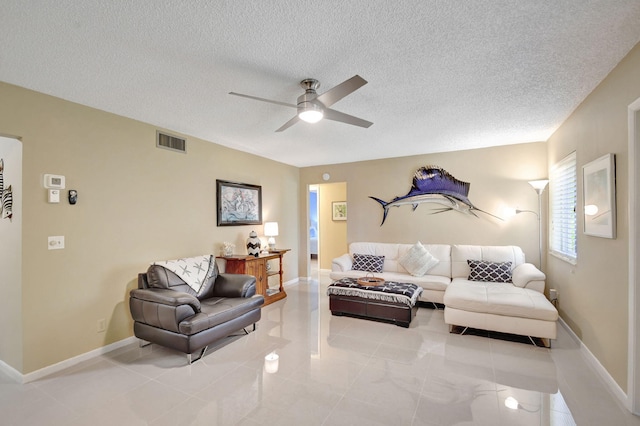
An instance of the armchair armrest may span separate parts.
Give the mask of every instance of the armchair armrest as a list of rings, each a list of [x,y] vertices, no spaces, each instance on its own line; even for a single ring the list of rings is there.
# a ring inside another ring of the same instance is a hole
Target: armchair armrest
[[[152,326],[177,332],[179,332],[179,324],[185,319],[195,315],[201,311],[201,305],[199,300],[195,297],[187,293],[166,289],[135,289],[131,290],[129,303],[133,321],[144,323]]]
[[[223,297],[238,298],[236,297],[249,298],[256,294],[256,279],[253,275],[220,273],[217,277],[213,287],[212,296],[217,297]]]
[[[528,263],[524,263],[516,267],[512,272],[512,280],[514,285],[518,287],[532,289],[540,292],[544,292],[546,275],[532,264]]]
[[[200,302],[196,297],[189,294],[168,289],[133,289],[130,293],[131,297],[144,301],[177,307],[183,305],[190,305],[196,312],[200,312],[201,306]]]
[[[350,255],[348,253],[343,255],[332,260],[332,272],[344,272],[352,270],[353,261]]]

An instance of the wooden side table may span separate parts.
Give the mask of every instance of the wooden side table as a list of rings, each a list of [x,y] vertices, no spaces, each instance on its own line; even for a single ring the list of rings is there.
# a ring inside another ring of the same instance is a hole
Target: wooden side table
[[[278,249],[276,250],[270,250],[269,253],[261,254],[258,257],[245,255],[218,256],[218,258],[226,260],[226,273],[241,274],[248,274],[256,277],[257,293],[263,295],[265,299],[265,306],[287,296],[283,286],[283,266],[282,259],[284,254],[291,249]],[[270,289],[268,285],[268,278],[275,275],[279,275],[279,289]],[[268,270],[267,265],[269,260],[274,260],[279,259],[279,265],[277,270]]]

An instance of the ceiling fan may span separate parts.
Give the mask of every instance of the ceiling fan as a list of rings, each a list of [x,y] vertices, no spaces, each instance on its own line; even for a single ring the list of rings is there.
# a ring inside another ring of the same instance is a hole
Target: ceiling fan
[[[348,124],[366,128],[370,127],[373,123],[348,114],[343,113],[330,108],[334,104],[348,95],[352,93],[368,82],[356,74],[355,76],[345,81],[318,96],[316,91],[320,86],[320,82],[315,79],[305,79],[300,82],[300,86],[305,89],[305,93],[298,97],[297,104],[293,104],[232,92],[228,94],[289,107],[297,108],[299,113],[275,131],[282,132],[300,120],[312,123],[318,122],[323,118]]]

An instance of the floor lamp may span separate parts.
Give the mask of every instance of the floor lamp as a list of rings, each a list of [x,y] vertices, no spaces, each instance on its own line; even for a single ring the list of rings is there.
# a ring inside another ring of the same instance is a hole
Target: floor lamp
[[[533,213],[536,215],[538,223],[539,251],[539,266],[542,271],[542,263],[541,259],[542,255],[542,233],[541,222],[542,194],[547,185],[549,181],[548,179],[543,179],[541,180],[534,180],[528,182],[538,194],[538,212],[527,210],[516,210],[516,214],[527,212]]]

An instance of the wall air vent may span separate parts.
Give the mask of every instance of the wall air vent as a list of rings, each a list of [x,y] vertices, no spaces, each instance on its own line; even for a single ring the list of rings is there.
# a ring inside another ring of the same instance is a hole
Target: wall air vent
[[[186,139],[181,138],[171,135],[157,131],[156,145],[157,147],[171,150],[179,152],[186,153]]]

